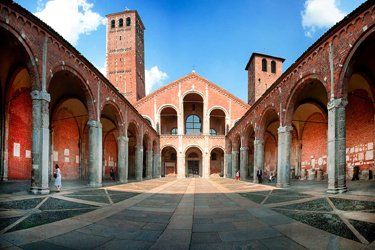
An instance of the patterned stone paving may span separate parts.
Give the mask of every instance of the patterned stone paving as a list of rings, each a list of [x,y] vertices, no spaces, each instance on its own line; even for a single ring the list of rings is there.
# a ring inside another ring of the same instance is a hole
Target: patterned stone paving
[[[211,179],[194,178],[190,179],[173,179],[164,178],[155,180],[111,186],[95,189],[70,190],[45,196],[0,195],[0,225],[2,229],[0,236],[0,249],[182,249],[375,249],[375,208],[373,195],[362,195],[361,190],[343,195],[330,196],[316,188],[307,187],[298,190],[286,189],[281,190],[269,185],[263,185],[223,178]]]

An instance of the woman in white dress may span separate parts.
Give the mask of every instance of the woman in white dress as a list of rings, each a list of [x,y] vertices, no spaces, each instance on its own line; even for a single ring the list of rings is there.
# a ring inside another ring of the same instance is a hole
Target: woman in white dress
[[[60,192],[61,186],[62,188],[61,179],[61,172],[59,167],[57,163],[55,166],[55,173],[54,171],[55,180],[54,184],[57,189],[57,192]]]

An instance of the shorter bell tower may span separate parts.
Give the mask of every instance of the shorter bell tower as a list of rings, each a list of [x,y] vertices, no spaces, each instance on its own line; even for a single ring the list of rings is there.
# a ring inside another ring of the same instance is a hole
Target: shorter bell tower
[[[264,54],[257,53],[253,53],[250,58],[245,70],[249,71],[248,72],[248,104],[253,105],[265,92],[282,74],[282,65],[285,59]]]

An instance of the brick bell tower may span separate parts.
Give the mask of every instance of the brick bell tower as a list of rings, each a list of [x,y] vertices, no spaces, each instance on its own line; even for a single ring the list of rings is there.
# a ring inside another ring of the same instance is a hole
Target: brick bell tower
[[[248,104],[253,105],[264,93],[282,74],[282,65],[285,59],[264,54],[257,53],[253,53],[250,58],[245,70],[249,71],[248,72]]]
[[[138,100],[145,96],[145,76],[144,53],[144,32],[145,28],[137,12],[132,10],[126,10],[124,11],[107,15],[106,49],[107,71],[107,77],[112,84],[133,104]]]

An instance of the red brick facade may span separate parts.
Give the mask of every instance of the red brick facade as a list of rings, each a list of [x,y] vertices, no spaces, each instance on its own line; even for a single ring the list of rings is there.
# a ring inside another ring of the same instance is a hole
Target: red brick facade
[[[0,46],[0,63],[1,101],[8,105],[2,107],[4,125],[1,129],[6,137],[6,145],[2,143],[2,179],[26,179],[33,178],[32,164],[41,164],[41,158],[33,156],[32,136],[33,126],[42,126],[48,122],[49,139],[51,151],[48,159],[49,163],[42,168],[48,168],[48,175],[52,177],[53,165],[60,164],[64,179],[87,179],[90,171],[89,167],[90,147],[88,121],[100,121],[100,129],[104,132],[111,130],[115,136],[127,136],[128,126],[131,120],[135,125],[137,136],[136,145],[141,145],[143,136],[147,133],[150,141],[159,145],[159,136],[122,94],[87,60],[57,33],[30,13],[15,3],[5,1],[0,4],[0,38],[9,42]],[[110,141],[103,139],[103,163],[111,158],[111,165],[117,166],[117,138],[112,137]],[[47,97],[42,97],[49,103],[46,110],[43,105],[41,111],[42,117],[35,118],[40,102],[37,96],[35,104],[31,97],[31,90],[42,94],[47,92]],[[43,141],[35,145],[35,150],[40,150]],[[16,78],[17,72],[27,72],[20,77]],[[103,172],[107,172],[108,165],[103,164]],[[141,78],[144,78],[142,66],[139,71]],[[142,92],[138,91],[138,98],[142,97]],[[126,156],[130,159],[134,156]]]
[[[368,170],[374,171],[373,147],[374,143],[374,93],[373,76],[375,72],[372,56],[375,51],[375,30],[374,7],[373,2],[368,1],[331,29],[315,43],[284,73],[265,92],[252,106],[230,132],[227,136],[228,143],[241,134],[241,141],[250,141],[245,132],[250,124],[254,127],[256,136],[259,140],[265,140],[265,167],[269,155],[273,155],[273,151],[268,145],[266,131],[270,132],[278,138],[280,134],[278,127],[282,129],[292,127],[294,131],[292,133],[290,168],[295,170],[298,176],[304,175],[297,168],[305,169],[322,170],[324,174],[328,174],[327,155],[329,112],[328,108],[330,100],[341,100],[345,108],[346,153],[346,168],[347,178],[351,178],[353,174],[353,166],[359,166],[362,178],[368,178]],[[249,83],[258,72],[248,63],[249,73]],[[280,124],[271,128],[267,127],[269,122],[281,120]],[[337,119],[331,121],[331,126],[338,126]],[[342,135],[341,131],[331,130]],[[267,110],[276,111],[272,114]],[[249,88],[249,93],[255,90]],[[318,172],[314,172],[316,178]],[[345,107],[346,99],[348,103]]]

